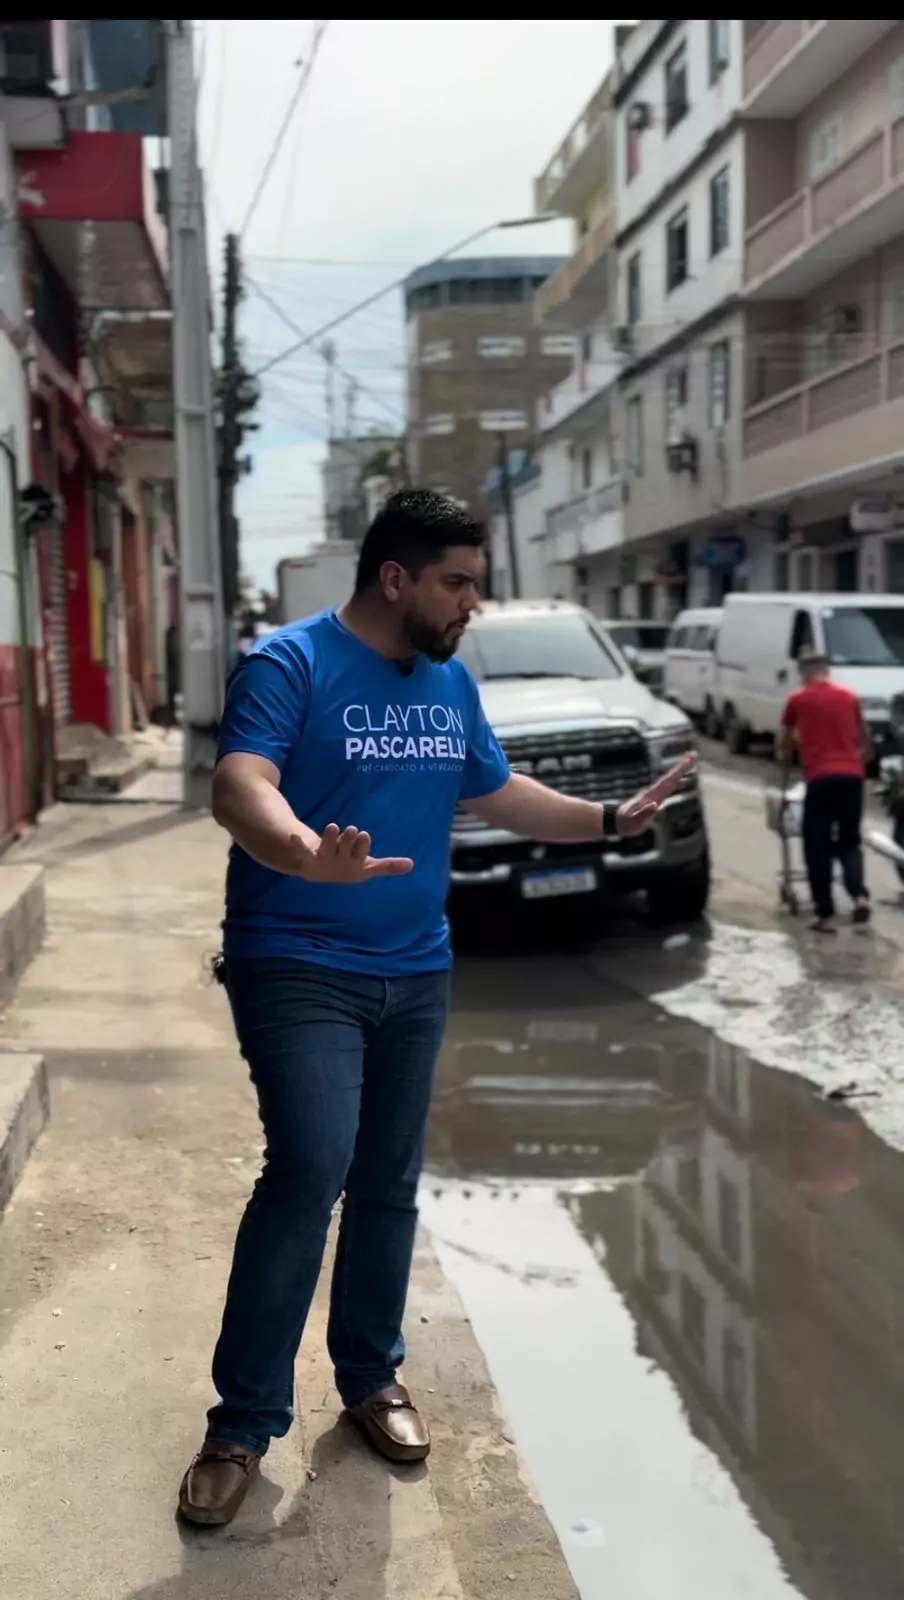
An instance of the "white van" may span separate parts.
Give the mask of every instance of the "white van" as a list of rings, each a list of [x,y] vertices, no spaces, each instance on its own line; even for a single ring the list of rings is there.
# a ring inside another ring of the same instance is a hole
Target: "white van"
[[[799,685],[796,660],[802,649],[815,648],[829,659],[833,678],[858,693],[878,750],[889,740],[890,698],[904,691],[904,594],[732,594],[725,602],[716,653],[714,698],[730,749],[741,753],[753,738],[774,738],[780,726],[782,710],[790,692]]]
[[[722,617],[721,608],[685,609],[677,617],[671,628],[665,647],[664,696],[690,716],[702,720],[711,734],[716,732],[717,715],[713,696],[715,679],[714,653]]]

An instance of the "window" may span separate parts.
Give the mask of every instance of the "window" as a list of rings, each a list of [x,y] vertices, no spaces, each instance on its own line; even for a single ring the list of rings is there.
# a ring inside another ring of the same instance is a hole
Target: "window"
[[[686,364],[668,370],[665,379],[665,417],[666,443],[671,442],[673,432],[677,425],[678,415],[687,407],[688,395],[688,370]]]
[[[705,1329],[706,1317],[705,1302],[697,1286],[686,1276],[682,1275],[680,1281],[680,1324],[682,1335],[699,1364],[703,1364],[705,1357]]]
[[[581,454],[581,475],[582,487],[585,491],[592,486],[593,478],[593,454],[592,449],[584,448]]]
[[[790,655],[792,659],[797,659],[801,651],[813,648],[814,641],[812,623],[809,613],[805,611],[798,611],[794,617],[790,649]]]
[[[424,421],[424,433],[430,435],[452,434],[455,430],[455,418],[453,414],[434,414],[426,417]]]
[[[889,67],[890,91],[890,96],[893,120],[899,118],[904,112],[904,57],[900,57]]]
[[[737,1335],[731,1328],[725,1328],[722,1338],[724,1399],[727,1408],[738,1421],[743,1421],[746,1413],[747,1369],[746,1352]]]
[[[688,72],[686,46],[682,44],[665,63],[665,93],[666,131],[667,135],[683,119],[689,110],[688,89]]]
[[[898,667],[904,664],[904,609],[871,607],[842,606],[824,610],[821,615],[827,655],[833,665],[857,667]]]
[[[689,251],[689,213],[686,205],[666,224],[666,236],[667,292],[672,292],[687,280],[689,267],[688,255]]]
[[[710,181],[710,256],[715,257],[728,247],[729,241],[730,222],[729,201],[729,169],[726,165]]]
[[[570,335],[546,335],[541,338],[541,354],[550,357],[570,357],[574,355],[576,350],[576,345],[574,337]]]
[[[505,359],[524,356],[526,352],[526,340],[524,336],[483,336],[477,339],[477,350],[480,357],[487,359]]]
[[[835,117],[820,126],[813,134],[811,142],[810,177],[815,181],[836,166],[842,158],[843,150],[843,132],[840,117]]]
[[[593,360],[593,338],[591,334],[584,334],[581,339],[581,361],[587,365]]]
[[[730,348],[728,340],[724,340],[712,345],[709,351],[709,419],[711,428],[723,428],[727,422],[730,414]]]
[[[891,285],[890,297],[891,303],[891,335],[894,340],[904,339],[904,277],[901,277]]]
[[[729,54],[730,22],[723,20],[709,20],[708,25],[709,61],[710,84],[715,84],[729,66]]]
[[[453,353],[453,345],[451,339],[442,339],[428,342],[423,347],[421,354],[421,363],[425,365],[434,364],[451,360]]]
[[[633,326],[640,322],[642,315],[641,255],[637,251],[629,260],[627,264],[627,322]]]
[[[642,159],[642,129],[628,127],[626,131],[626,181],[629,185],[641,171]]]
[[[740,1199],[736,1186],[728,1181],[724,1174],[718,1173],[718,1222],[720,1246],[726,1258],[739,1268],[742,1261],[742,1227]]]
[[[627,439],[627,458],[628,466],[635,476],[643,476],[644,457],[643,398],[638,395],[629,400],[626,409]]]

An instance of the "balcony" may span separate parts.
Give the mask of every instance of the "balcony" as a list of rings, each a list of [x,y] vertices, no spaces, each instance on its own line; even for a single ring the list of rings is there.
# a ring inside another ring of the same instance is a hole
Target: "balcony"
[[[622,533],[621,501],[621,481],[613,480],[606,484],[583,493],[548,511],[546,522],[547,560],[556,563],[566,563],[600,554],[615,548],[621,543]]]
[[[587,424],[593,420],[589,415],[593,402],[608,392],[617,379],[621,364],[613,350],[610,357],[578,364],[567,377],[538,402],[538,429],[545,434],[560,428],[579,413],[587,412]]]
[[[574,254],[547,279],[536,293],[534,303],[536,321],[551,330],[575,331],[605,310],[611,299],[614,268],[614,246],[617,229],[615,206],[610,204],[604,216],[581,242]]]
[[[743,114],[748,117],[782,119],[796,117],[898,23],[894,21],[853,20],[766,21],[745,45]]]
[[[605,183],[609,170],[608,153],[611,123],[611,88],[608,75],[578,119],[541,175],[534,183],[535,210],[539,213],[554,212],[577,218],[596,191]]]
[[[896,238],[904,231],[904,117],[871,133],[828,173],[792,195],[746,233],[745,290],[748,300],[787,300],[801,297],[842,271],[846,266]]]
[[[111,132],[74,132],[61,150],[34,150],[16,154],[20,213],[83,311],[160,311],[168,306],[166,228],[156,209],[153,177],[144,159],[142,139],[138,134]]]
[[[64,143],[66,134],[63,106],[51,84],[67,82],[69,70],[69,25],[66,21],[4,19],[0,24],[0,114],[12,149],[59,148]]]
[[[873,350],[745,411],[742,500],[750,505],[835,487],[841,488],[889,469],[904,458],[904,340],[881,350]]]
[[[98,382],[112,414],[112,423],[124,440],[125,474],[149,480],[174,478],[172,367],[172,325],[170,312],[147,314],[105,314],[97,319],[91,338],[92,354]]]

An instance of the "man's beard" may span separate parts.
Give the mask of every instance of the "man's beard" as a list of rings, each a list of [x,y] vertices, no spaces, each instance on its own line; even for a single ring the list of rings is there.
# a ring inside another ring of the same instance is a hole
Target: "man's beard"
[[[414,652],[422,654],[433,663],[443,664],[451,659],[457,651],[463,633],[458,625],[454,625],[443,634],[421,617],[414,613],[405,618],[405,632]]]

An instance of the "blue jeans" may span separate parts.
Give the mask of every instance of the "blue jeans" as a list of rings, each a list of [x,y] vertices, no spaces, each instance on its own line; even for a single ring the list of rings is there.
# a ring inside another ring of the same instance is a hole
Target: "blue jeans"
[[[285,1436],[294,1418],[294,1363],[319,1277],[332,1210],[345,1191],[332,1282],[327,1340],[341,1400],[351,1408],[392,1382],[406,1351],[401,1331],[417,1223],[416,1201],[435,1066],[446,1022],[450,974],[441,971],[386,980],[282,958],[227,961],[226,983],[240,1046],[256,1090],[266,1143],[264,1167],[240,1224],[212,1375],[220,1402],[208,1414],[208,1437],[264,1453],[271,1438]]]

